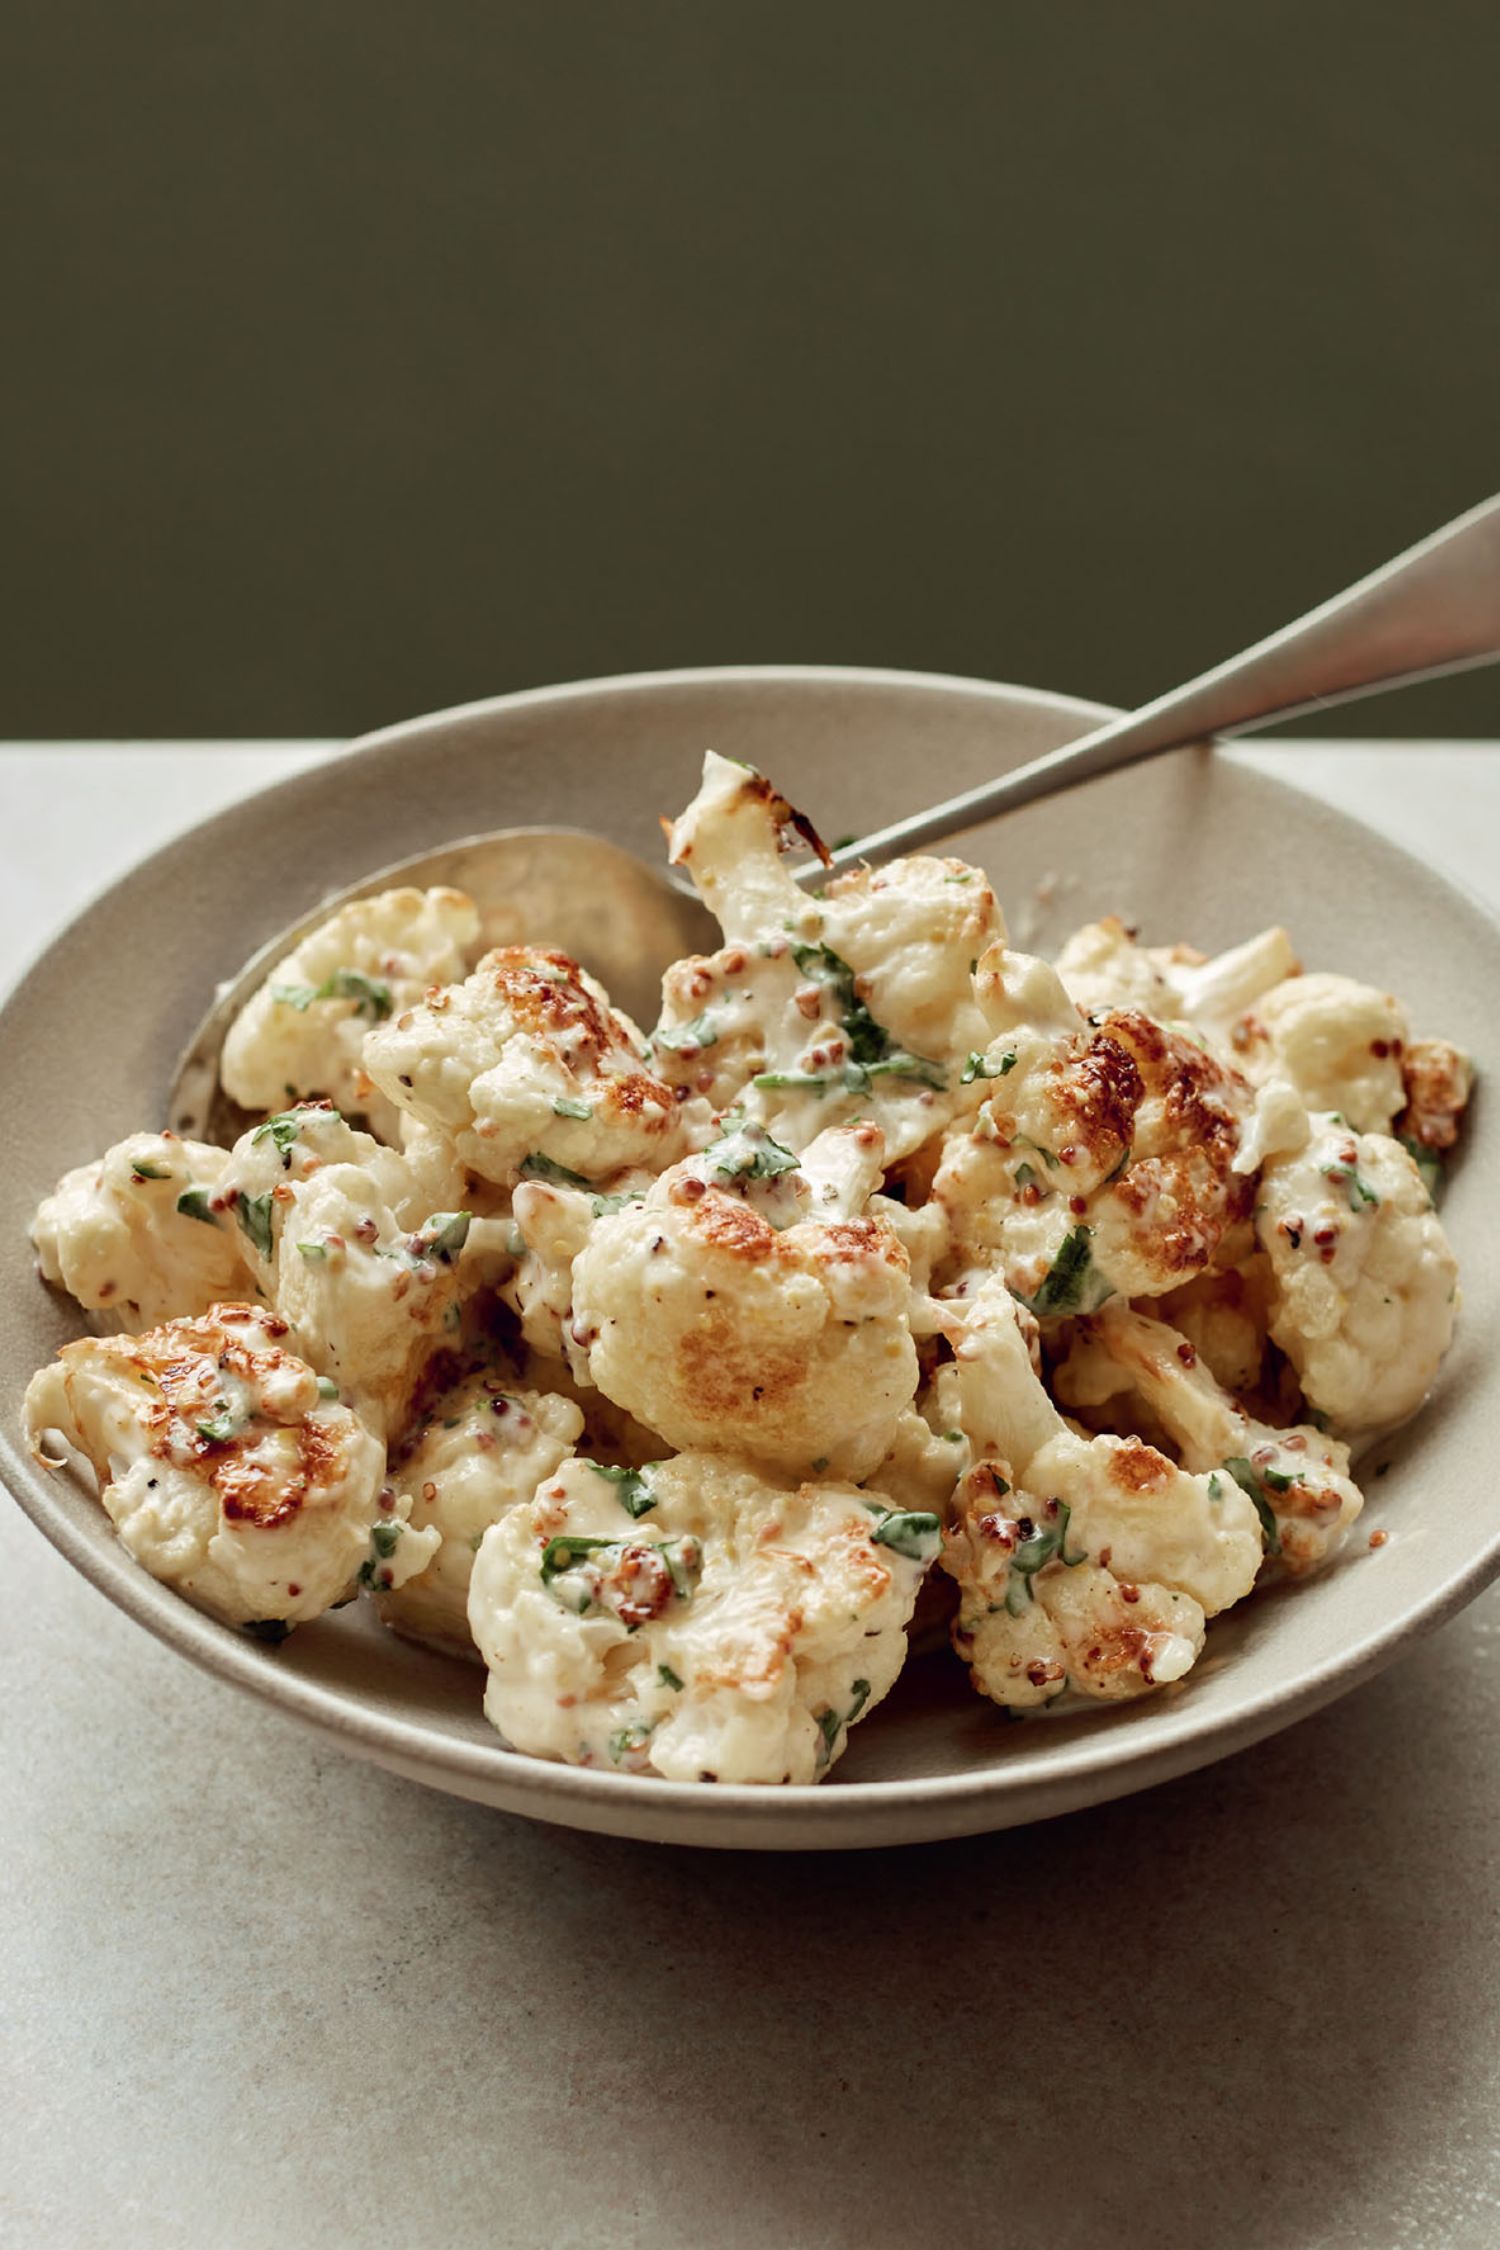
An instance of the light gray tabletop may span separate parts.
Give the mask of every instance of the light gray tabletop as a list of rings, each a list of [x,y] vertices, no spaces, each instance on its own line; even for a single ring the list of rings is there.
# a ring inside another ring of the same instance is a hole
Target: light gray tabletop
[[[106,1605],[9,1505],[0,1508],[4,2068],[0,2241],[29,2246],[481,2245],[823,2250],[903,2244],[1101,2250],[1144,2239],[1191,2250],[1479,2250],[1500,2241],[1500,1590],[1346,1701],[1231,1761],[1131,1800],[1026,1831],[900,1852],[804,1858],[692,1855],[545,1829],[441,1797],[347,1760],[186,1665]],[[320,751],[320,745],[89,746],[0,749],[0,979],[93,889],[170,830]],[[1252,753],[1392,832],[1500,905],[1500,746],[1314,746]]]

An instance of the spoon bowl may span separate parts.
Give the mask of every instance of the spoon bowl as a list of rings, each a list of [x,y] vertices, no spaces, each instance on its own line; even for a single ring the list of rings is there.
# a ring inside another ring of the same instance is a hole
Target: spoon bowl
[[[221,987],[174,1071],[167,1122],[182,1136],[227,1145],[253,1120],[227,1097],[219,1081],[220,1055],[229,1026],[251,995],[304,936],[347,902],[401,885],[456,888],[472,898],[479,912],[482,948],[541,942],[569,953],[603,984],[616,1005],[648,1029],[658,1018],[662,972],[685,954],[712,951],[720,941],[717,925],[703,905],[637,856],[605,838],[566,828],[519,828],[478,835],[392,863],[334,893],[256,951],[239,975]]]

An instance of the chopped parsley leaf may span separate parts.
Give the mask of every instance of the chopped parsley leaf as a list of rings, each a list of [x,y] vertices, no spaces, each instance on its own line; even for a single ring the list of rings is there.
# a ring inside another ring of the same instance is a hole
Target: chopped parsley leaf
[[[252,1244],[267,1260],[272,1256],[273,1246],[272,1212],[273,1194],[269,1191],[256,1198],[239,1194],[235,1207],[238,1223]]]
[[[138,1182],[163,1180],[171,1176],[167,1168],[155,1165],[145,1160],[132,1160],[132,1180]]]
[[[176,1208],[180,1214],[204,1224],[217,1225],[217,1218],[210,1207],[209,1190],[199,1186],[193,1186],[185,1190],[177,1199]]]
[[[718,1043],[718,1033],[708,1009],[688,1023],[666,1031],[659,1027],[652,1035],[651,1045],[655,1048],[669,1053],[682,1054],[700,1051]]]
[[[1285,1492],[1293,1482],[1292,1478],[1274,1471],[1258,1472],[1246,1457],[1235,1457],[1224,1460],[1223,1467],[1253,1502],[1262,1527],[1267,1554],[1277,1555],[1282,1551],[1275,1513],[1267,1491]]]
[[[519,1167],[520,1177],[591,1191],[592,1182],[540,1152],[533,1152],[524,1159]]]
[[[252,1146],[269,1137],[273,1139],[277,1151],[284,1153],[299,1136],[303,1119],[298,1109],[270,1116],[252,1134]]]
[[[597,1475],[616,1486],[616,1495],[620,1503],[633,1518],[638,1519],[656,1505],[657,1497],[646,1479],[645,1473],[626,1467],[615,1467],[590,1460],[584,1463]]]
[[[942,1530],[938,1515],[925,1511],[893,1510],[868,1499],[864,1504],[880,1518],[871,1534],[873,1543],[885,1545],[906,1559],[925,1564],[935,1559],[942,1547]]]
[[[302,1013],[315,1002],[333,999],[355,1001],[357,1013],[378,1022],[392,1014],[393,1001],[389,985],[352,968],[339,968],[319,985],[288,985],[271,987],[271,998]]]
[[[659,1663],[657,1667],[657,1677],[661,1684],[675,1691],[681,1692],[685,1684],[681,1678],[667,1663]]]
[[[1357,1212],[1363,1207],[1377,1207],[1380,1201],[1380,1197],[1362,1181],[1355,1167],[1341,1162],[1322,1166],[1323,1175],[1336,1185],[1346,1186],[1350,1208]]]
[[[973,1083],[976,1079],[987,1080],[1004,1077],[1016,1066],[1017,1052],[1011,1051],[1002,1056],[997,1064],[991,1064],[984,1054],[974,1051],[969,1054],[960,1074],[961,1083],[965,1085]]]
[[[581,1121],[590,1120],[594,1113],[591,1104],[567,1098],[557,1098],[552,1103],[553,1113],[561,1117]]]
[[[1068,1232],[1055,1259],[1036,1292],[1026,1302],[1039,1319],[1096,1311],[1115,1291],[1094,1266],[1091,1250],[1092,1232],[1086,1225],[1077,1225]]]

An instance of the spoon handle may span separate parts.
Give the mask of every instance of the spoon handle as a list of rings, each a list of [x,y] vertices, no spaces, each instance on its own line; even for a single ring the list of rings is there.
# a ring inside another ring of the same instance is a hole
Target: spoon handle
[[[1092,777],[1212,736],[1242,733],[1309,709],[1326,707],[1381,689],[1482,664],[1500,658],[1500,499],[1499,495],[1474,508],[1298,620],[1193,680],[1082,738],[933,808],[888,826],[834,853],[832,873],[865,862],[880,863]],[[814,863],[797,870],[799,879],[822,882],[831,871]]]

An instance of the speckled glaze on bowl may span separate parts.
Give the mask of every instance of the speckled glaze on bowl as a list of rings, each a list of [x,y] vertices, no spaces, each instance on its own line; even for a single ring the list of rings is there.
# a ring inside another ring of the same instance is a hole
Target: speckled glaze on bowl
[[[916,1660],[821,1788],[696,1787],[555,1766],[509,1753],[482,1719],[478,1669],[428,1655],[385,1635],[361,1604],[268,1649],[200,1615],[129,1560],[92,1496],[28,1460],[17,1423],[26,1378],[80,1323],[35,1278],[25,1227],[59,1171],[161,1116],[176,1059],[220,979],[321,896],[392,860],[480,831],[525,823],[587,826],[655,859],[661,848],[657,817],[688,800],[705,746],[761,765],[832,835],[866,829],[1067,741],[1107,714],[1078,700],[942,677],[826,668],[736,668],[619,678],[500,698],[396,726],[216,817],[154,855],[82,914],[31,969],[0,1015],[0,1369],[0,1465],[9,1488],[51,1541],[111,1600],[184,1654],[353,1751],[420,1782],[529,1816],[643,1838],[720,1847],[807,1849],[885,1845],[978,1832],[1054,1815],[1171,1778],[1261,1738],[1356,1686],[1473,1596],[1500,1570],[1500,1512],[1493,1506],[1488,1378],[1497,1337],[1500,1132],[1483,1100],[1444,1209],[1463,1264],[1464,1309],[1457,1343],[1424,1414],[1372,1461],[1368,1513],[1345,1558],[1313,1584],[1256,1598],[1212,1627],[1205,1656],[1183,1689],[1096,1717],[1008,1724],[942,1655]],[[1185,936],[1210,949],[1283,919],[1306,960],[1388,984],[1484,1061],[1486,995],[1500,985],[1500,930],[1476,904],[1358,823],[1213,751],[1194,751],[1103,781],[975,832],[963,846],[994,878],[1017,942],[1047,948],[1085,917],[1118,910],[1159,941]],[[1378,1524],[1391,1540],[1372,1553],[1362,1532]]]

